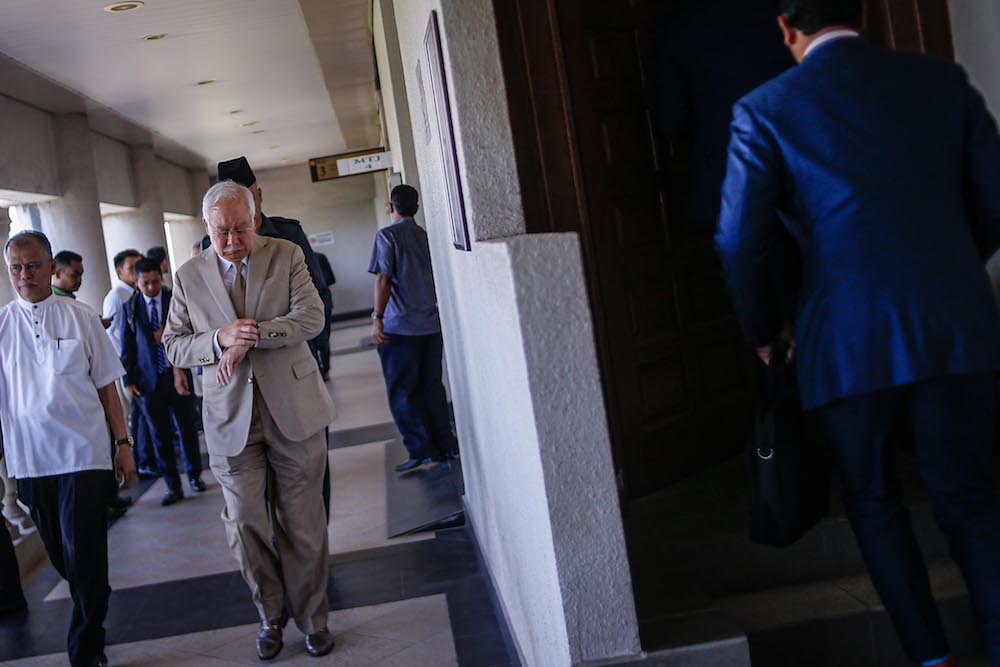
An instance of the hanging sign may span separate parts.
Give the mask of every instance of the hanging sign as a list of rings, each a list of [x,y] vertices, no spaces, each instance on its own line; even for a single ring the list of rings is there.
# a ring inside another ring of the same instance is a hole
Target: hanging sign
[[[367,150],[310,159],[309,164],[312,181],[317,182],[365,173],[389,169],[392,165],[392,153],[380,147]]]

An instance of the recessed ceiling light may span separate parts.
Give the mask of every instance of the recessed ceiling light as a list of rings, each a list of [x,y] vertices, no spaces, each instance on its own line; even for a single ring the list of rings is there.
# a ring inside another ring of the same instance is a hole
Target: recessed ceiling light
[[[261,134],[265,132],[265,130],[261,129],[257,130],[255,130],[250,133],[252,134]]]
[[[141,1],[137,0],[131,0],[131,1],[111,3],[103,7],[105,11],[113,13],[122,12],[140,8],[145,4]]]
[[[142,39],[146,41],[157,41],[163,39],[168,35],[165,33],[159,33],[155,34],[145,35]]]
[[[199,80],[195,85],[202,86],[208,85],[216,83],[216,80],[212,79],[208,79],[204,80]]]
[[[274,150],[280,148],[280,145],[271,145],[273,146],[269,146],[269,150]]]
[[[240,127],[247,127],[252,126],[258,124],[259,121],[253,120],[255,121],[245,121],[240,124]]]
[[[234,115],[238,114],[243,113],[243,110],[241,109],[230,110],[229,113],[230,115]]]

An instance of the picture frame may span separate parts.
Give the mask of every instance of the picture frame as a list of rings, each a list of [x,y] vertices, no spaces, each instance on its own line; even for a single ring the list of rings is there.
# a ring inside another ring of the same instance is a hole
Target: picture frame
[[[424,37],[425,54],[429,72],[429,82],[439,140],[439,145],[447,195],[447,207],[450,215],[454,248],[463,251],[471,251],[471,246],[460,176],[460,170],[449,96],[437,11],[431,11]]]

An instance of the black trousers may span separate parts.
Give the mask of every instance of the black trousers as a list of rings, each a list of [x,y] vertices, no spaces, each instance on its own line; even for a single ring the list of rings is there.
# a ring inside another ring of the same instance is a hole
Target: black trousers
[[[438,333],[424,336],[406,336],[388,333],[389,343],[378,348],[389,400],[390,410],[411,458],[441,457],[457,449],[457,442],[451,430],[446,394],[442,381],[443,337]]]
[[[2,518],[0,518],[0,614],[16,611],[24,608],[26,604],[20,580],[19,569],[15,548],[7,528]]]
[[[819,410],[842,471],[845,508],[872,580],[910,659],[921,662],[944,656],[950,651],[932,594],[927,573],[892,466],[891,433],[900,416],[910,417],[919,469],[930,496],[937,521],[949,541],[952,556],[961,569],[994,666],[1000,666],[1000,514],[991,474],[991,463],[996,383],[994,374],[948,376],[844,399]]]
[[[146,425],[152,441],[157,465],[166,482],[169,489],[176,491],[181,490],[181,484],[174,447],[172,414],[176,421],[180,436],[186,471],[188,478],[199,476],[202,471],[202,462],[196,426],[196,419],[193,395],[181,396],[174,387],[173,371],[169,369],[159,376],[156,388],[152,393],[145,394],[136,399],[136,404]]]
[[[108,581],[107,519],[111,470],[93,470],[59,475],[18,480],[19,498],[28,506],[52,564],[62,577],[67,580],[74,605],[68,636],[68,653],[72,667],[84,667],[105,650],[104,624],[111,590]]]

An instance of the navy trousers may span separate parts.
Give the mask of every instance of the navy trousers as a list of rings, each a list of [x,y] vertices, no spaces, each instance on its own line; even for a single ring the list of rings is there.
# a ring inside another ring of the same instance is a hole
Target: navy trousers
[[[71,597],[74,603],[68,636],[68,650],[71,666],[76,667],[90,665],[95,657],[103,653],[105,645],[105,631],[103,627],[111,591],[108,581],[107,521],[106,508],[109,502],[109,478],[114,479],[110,470],[90,470],[67,474],[18,480],[18,496],[29,508],[52,565],[69,584]]]
[[[389,333],[389,343],[378,348],[392,415],[411,458],[420,459],[431,457],[443,458],[446,454],[457,449],[456,439],[451,430],[446,394],[442,381],[443,338],[440,333],[423,336],[406,336]]]
[[[892,472],[891,433],[898,418],[907,415],[911,422],[920,474],[929,492],[937,522],[949,540],[952,556],[961,569],[994,666],[1000,666],[1000,514],[991,474],[991,463],[996,379],[993,374],[948,376],[840,400],[818,410],[840,464],[843,481],[845,508],[872,580],[910,659],[921,662],[948,655],[949,649],[932,594],[927,573],[898,484]]]
[[[26,602],[24,597],[20,580],[19,569],[15,548],[12,539],[4,521],[0,517],[0,615],[20,610],[26,607]]]
[[[175,418],[179,431],[187,476],[191,478],[200,475],[202,471],[202,463],[197,431],[193,395],[181,396],[174,387],[173,371],[169,369],[158,377],[157,386],[154,392],[140,396],[136,401],[151,438],[158,468],[163,476],[169,489],[177,491],[181,489],[174,446],[172,413]]]

